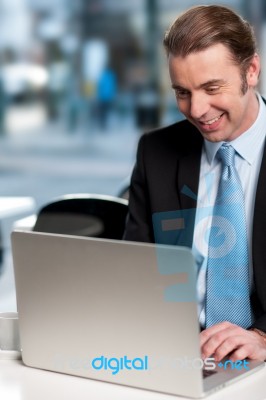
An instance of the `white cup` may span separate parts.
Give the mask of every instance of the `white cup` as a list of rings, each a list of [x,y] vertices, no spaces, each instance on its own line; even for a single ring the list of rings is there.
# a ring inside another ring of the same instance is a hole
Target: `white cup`
[[[19,330],[18,319],[18,313],[14,312],[3,312],[5,313],[0,313],[0,350],[5,351],[19,351],[21,350],[20,345]]]

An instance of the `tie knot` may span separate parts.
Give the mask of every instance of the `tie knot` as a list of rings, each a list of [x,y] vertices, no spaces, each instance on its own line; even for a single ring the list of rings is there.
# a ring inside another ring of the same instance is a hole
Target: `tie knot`
[[[223,165],[230,166],[234,165],[234,163],[235,149],[230,145],[223,144],[218,151],[217,155],[218,154],[223,164]]]

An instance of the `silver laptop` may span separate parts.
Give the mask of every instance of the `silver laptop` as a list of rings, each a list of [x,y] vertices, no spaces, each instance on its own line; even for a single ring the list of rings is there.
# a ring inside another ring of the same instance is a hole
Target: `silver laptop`
[[[237,367],[227,360],[219,366],[215,366],[212,357],[204,362],[200,358],[199,330],[197,314],[196,287],[196,271],[193,257],[189,249],[174,246],[156,245],[31,232],[12,232],[12,243],[23,362],[28,366],[120,384],[172,394],[199,398],[221,387],[262,367],[264,363],[241,362]]]

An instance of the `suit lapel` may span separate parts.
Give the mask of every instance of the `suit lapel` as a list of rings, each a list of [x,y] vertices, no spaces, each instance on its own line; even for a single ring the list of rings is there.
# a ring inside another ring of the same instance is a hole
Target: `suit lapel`
[[[194,139],[193,137],[189,144],[189,150],[182,155],[179,159],[178,165],[177,180],[180,207],[185,228],[179,238],[179,244],[192,247],[196,212],[199,181],[200,167],[201,153],[203,140],[201,134],[195,129]]]
[[[202,140],[198,146],[193,148],[193,151],[179,159],[178,174],[177,178],[178,192],[180,196],[180,201],[181,209],[187,209],[196,208],[197,204],[197,198],[199,182],[200,164],[201,156]]]

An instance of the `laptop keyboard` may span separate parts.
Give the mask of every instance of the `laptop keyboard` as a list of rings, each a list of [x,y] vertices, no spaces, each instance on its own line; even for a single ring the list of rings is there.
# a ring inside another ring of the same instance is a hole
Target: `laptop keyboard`
[[[202,370],[203,372],[203,379],[207,378],[207,377],[211,376],[216,373],[218,372],[214,370],[208,370],[204,369]]]

